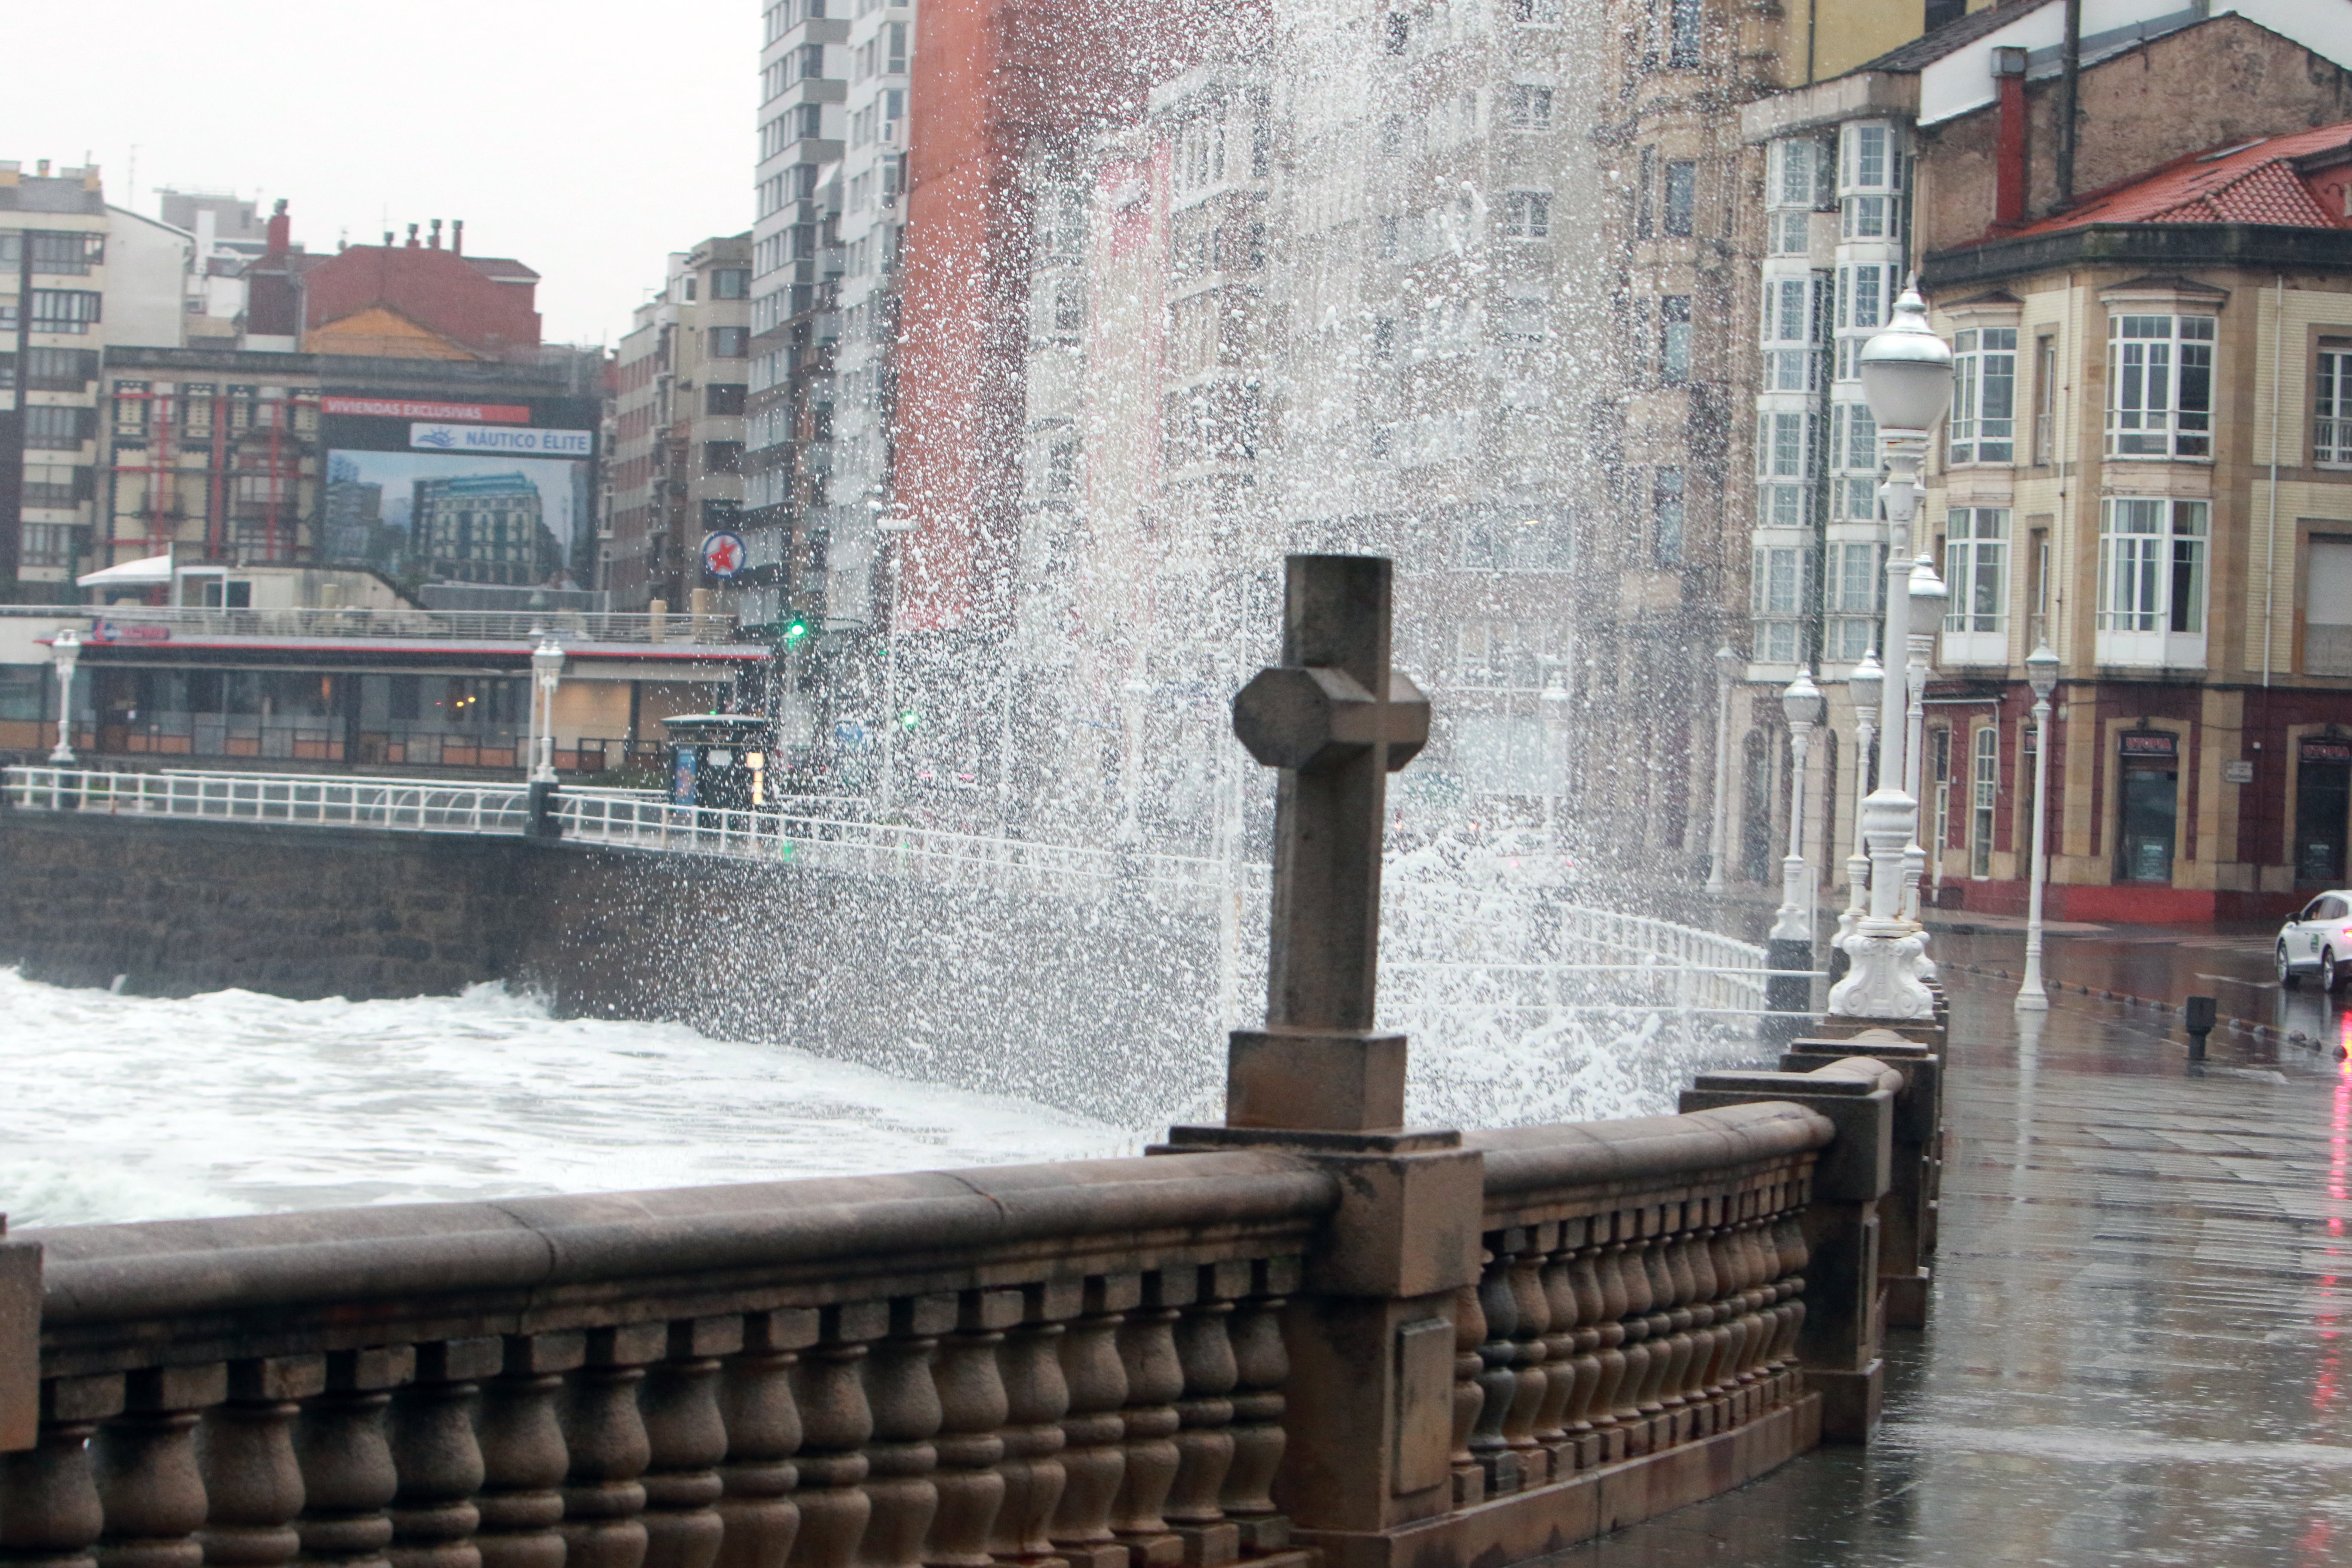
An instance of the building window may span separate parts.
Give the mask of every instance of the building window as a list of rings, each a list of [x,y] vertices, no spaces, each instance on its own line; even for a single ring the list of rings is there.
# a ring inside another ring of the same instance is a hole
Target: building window
[[[1948,516],[1946,573],[1949,599],[1943,629],[1950,633],[1997,633],[2005,630],[2007,550],[2011,515],[2006,508],[1953,508]]]
[[[1831,191],[1831,165],[1823,143],[1809,139],[1773,142],[1769,147],[1768,179],[1769,205],[1811,210],[1826,205]]]
[[[1811,248],[1811,213],[1806,211],[1773,211],[1768,215],[1768,239],[1769,255],[1805,257]]]
[[[1665,163],[1663,210],[1663,232],[1669,237],[1691,237],[1695,232],[1696,185],[1697,164],[1694,162],[1677,161]]]
[[[1402,13],[1390,13],[1386,19],[1385,52],[1390,55],[1403,55],[1407,51],[1410,37],[1411,23],[1409,16]]]
[[[1895,185],[1895,166],[1888,127],[1879,124],[1848,125],[1844,136],[1844,185],[1850,189],[1892,189]]]
[[[1809,477],[1809,465],[1806,460],[1809,416],[1801,412],[1767,412],[1759,415],[1758,453],[1759,479],[1803,479]]]
[[[82,335],[101,321],[101,294],[92,290],[51,289],[35,289],[32,292],[32,311],[30,326],[31,331]]]
[[[2312,462],[2324,466],[2352,466],[2352,343],[2341,348],[2323,348],[2318,354]]]
[[[2106,452],[2114,456],[2207,458],[2210,456],[2211,380],[2216,323],[2212,317],[2158,315],[2117,315],[2110,318]]]
[[[1884,546],[1872,542],[1830,544],[1829,549],[1831,617],[1827,632],[1826,658],[1837,662],[1856,662],[1874,647],[1883,605],[1884,575],[1883,568]]]
[[[1510,13],[1515,23],[1524,26],[1557,26],[1560,24],[1562,8],[1559,0],[1510,0]]]
[[[1682,468],[1661,466],[1654,471],[1652,549],[1654,562],[1660,566],[1678,566],[1684,560],[1685,500],[1685,479]]]
[[[1764,287],[1764,390],[1806,392],[1816,388],[1820,363],[1816,346],[1816,296],[1811,277],[1767,279]]]
[[[708,475],[740,475],[744,447],[741,442],[713,441],[703,443],[703,468]]]
[[[1510,86],[1506,101],[1505,128],[1516,132],[1539,132],[1550,130],[1552,122],[1552,89],[1548,86],[1520,83]]]
[[[1990,877],[1998,792],[2000,762],[1999,728],[1990,724],[1979,728],[1975,734],[1971,789],[1970,876],[1978,879]]]
[[[1541,239],[1549,237],[1550,199],[1549,194],[1529,191],[1512,191],[1506,195],[1504,233],[1507,237],[1525,239]]]
[[[1053,297],[1053,323],[1055,333],[1077,333],[1084,326],[1084,292],[1082,285],[1073,280],[1065,280],[1055,289]]]
[[[2056,336],[2045,333],[2036,339],[2035,363],[2035,420],[2033,437],[2033,461],[2036,466],[2047,466],[2053,461],[2055,447],[2058,369]]]
[[[1796,658],[1796,617],[1800,609],[1806,552],[1792,547],[1769,547],[1757,550],[1751,588],[1751,611],[1758,624],[1757,648],[1760,661],[1777,664],[1792,663]]]
[[[712,383],[705,386],[705,412],[710,416],[739,416],[744,413],[748,387],[741,384],[725,384]]]
[[[750,332],[747,327],[714,327],[708,331],[709,353],[715,358],[748,358]]]
[[[1956,466],[1974,463],[2008,464],[2013,460],[2016,328],[1988,328],[1959,330],[1953,337],[1955,365],[1954,398],[1948,426],[1948,463]]]
[[[1870,331],[1883,325],[1882,314],[1891,291],[1892,268],[1874,264],[1840,268],[1836,324],[1838,328]]]
[[[1468,569],[1504,572],[1557,573],[1570,570],[1573,563],[1575,513],[1565,510],[1519,513],[1480,513],[1465,532],[1464,564]]]
[[[747,268],[715,268],[711,274],[710,299],[733,300],[746,299],[749,295],[750,273]]]
[[[888,74],[904,74],[908,68],[908,25],[903,22],[887,24],[883,29],[886,55],[884,68]]]
[[[1665,385],[1687,384],[1691,372],[1691,301],[1688,296],[1664,296],[1660,302],[1659,381]]]
[[[1844,521],[1876,521],[1876,460],[1874,420],[1865,404],[1836,404],[1832,408],[1831,467],[1841,473],[1833,486],[1832,516]]]
[[[26,409],[23,444],[29,449],[77,451],[85,441],[94,438],[96,410],[86,407],[32,405]]]
[[[1700,65],[1703,13],[1702,0],[1669,0],[1669,35],[1668,65],[1675,68],[1690,68]]]
[[[2202,634],[2209,503],[2201,501],[2112,498],[2103,500],[2097,626],[2101,632]]]
[[[1073,441],[1054,442],[1047,449],[1046,488],[1049,494],[1065,497],[1074,492],[1077,485],[1077,444]]]

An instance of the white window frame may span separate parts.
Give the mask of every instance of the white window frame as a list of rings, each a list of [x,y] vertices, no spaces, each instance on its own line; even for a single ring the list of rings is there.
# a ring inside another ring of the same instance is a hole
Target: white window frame
[[[2352,347],[2323,347],[2317,352],[2315,381],[2312,462],[2315,467],[2352,468]]]
[[[2013,466],[2016,456],[2017,362],[2017,326],[1965,327],[1954,331],[1954,399],[1947,422],[1947,464],[1953,467],[1972,465]]]
[[[2137,497],[2102,497],[2095,628],[2096,659],[2099,664],[2170,668],[2202,668],[2206,660],[2210,560],[2210,505],[2209,501]]]
[[[1954,507],[1947,513],[1945,574],[1949,595],[1939,653],[1941,662],[1948,666],[1993,666],[2008,664],[2011,510],[1992,507]]]
[[[1998,818],[2000,754],[1999,724],[1987,723],[1977,728],[1972,743],[1969,877],[1973,879],[1989,879]]]
[[[2107,456],[2126,459],[2211,460],[2214,354],[2218,337],[2218,318],[2209,313],[2178,313],[2165,308],[2140,310],[2119,304],[2110,313],[2105,449]]]

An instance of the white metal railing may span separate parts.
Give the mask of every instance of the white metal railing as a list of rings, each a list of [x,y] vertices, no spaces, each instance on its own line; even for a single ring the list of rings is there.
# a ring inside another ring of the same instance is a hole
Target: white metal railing
[[[277,637],[424,639],[528,642],[549,634],[566,643],[692,643],[705,646],[753,643],[733,615],[652,614],[557,610],[513,612],[364,607],[233,609],[179,606],[116,605],[104,607],[0,606],[0,616],[34,616],[53,620],[79,617],[90,622],[90,640],[168,640],[158,634]]]
[[[493,784],[312,775],[201,772],[113,773],[67,767],[11,767],[0,773],[0,785],[11,808],[92,814],[477,835],[520,835],[528,824],[528,790],[523,784]]]
[[[1461,887],[1427,873],[1392,875],[1385,932],[1391,952],[1413,955],[1381,965],[1397,1007],[1465,1006],[1532,1015],[1662,1008],[1689,1014],[1751,1015],[1764,1010],[1767,968],[1764,949],[1695,927],[1565,901],[1550,887]],[[1261,904],[1271,882],[1264,862],[1086,847],[862,820],[841,811],[856,803],[832,797],[795,798],[751,810],[677,805],[655,790],[561,788],[551,803],[561,837],[572,844],[795,864],[813,869],[1008,891],[1083,894],[1127,889],[1186,904]],[[528,785],[188,770],[132,773],[28,765],[0,771],[0,790],[11,808],[155,817],[482,835],[522,835],[530,826]],[[1224,962],[1240,963],[1239,937],[1228,932]]]

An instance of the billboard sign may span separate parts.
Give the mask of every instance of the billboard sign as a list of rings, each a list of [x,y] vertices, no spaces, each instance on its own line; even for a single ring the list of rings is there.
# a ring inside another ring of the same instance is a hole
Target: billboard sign
[[[587,572],[594,547],[593,469],[601,407],[593,397],[528,396],[528,401],[459,402],[328,390],[320,397],[320,436],[326,458],[320,535],[322,559],[424,581],[522,588],[569,585]]]
[[[410,425],[409,446],[414,448],[466,453],[482,452],[584,458],[593,456],[594,434],[593,430],[520,428],[436,423],[414,423]]]

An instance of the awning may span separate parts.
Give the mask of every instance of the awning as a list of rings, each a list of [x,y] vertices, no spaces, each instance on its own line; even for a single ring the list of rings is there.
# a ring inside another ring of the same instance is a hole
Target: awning
[[[169,585],[173,579],[173,558],[168,553],[121,563],[76,578],[80,587],[142,587]]]

